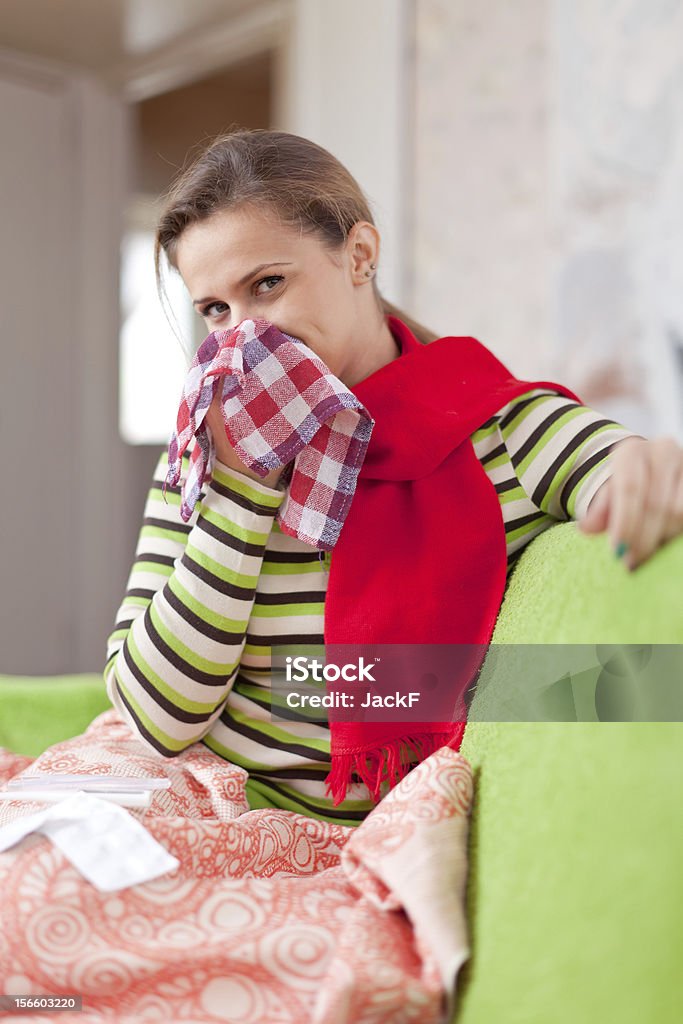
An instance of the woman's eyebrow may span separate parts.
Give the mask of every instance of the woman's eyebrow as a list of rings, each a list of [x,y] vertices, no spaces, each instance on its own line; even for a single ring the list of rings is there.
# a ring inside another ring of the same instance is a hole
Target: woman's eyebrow
[[[274,266],[291,265],[291,261],[286,262],[278,262],[264,263],[260,264],[238,281],[238,287],[242,286],[248,282],[253,276],[268,267]],[[210,301],[211,296],[210,297],[202,298],[192,301],[194,306]]]

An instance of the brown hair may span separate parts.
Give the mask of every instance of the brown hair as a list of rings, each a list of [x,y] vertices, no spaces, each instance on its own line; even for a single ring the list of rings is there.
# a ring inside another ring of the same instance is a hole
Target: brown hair
[[[157,283],[161,291],[161,252],[165,253],[170,266],[177,269],[176,250],[179,237],[188,226],[209,217],[212,213],[245,204],[254,204],[274,210],[281,221],[303,232],[315,234],[330,250],[337,250],[344,244],[353,225],[362,220],[375,224],[368,202],[356,180],[331,153],[308,139],[282,131],[261,129],[238,129],[216,137],[180,173],[165,196],[165,205],[157,227],[154,255]],[[439,337],[381,296],[374,277],[372,285],[378,307],[386,314],[393,314],[403,321],[424,345]]]

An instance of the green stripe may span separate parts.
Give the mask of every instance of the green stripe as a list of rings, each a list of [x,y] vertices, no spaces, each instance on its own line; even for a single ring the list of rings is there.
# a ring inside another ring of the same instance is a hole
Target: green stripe
[[[266,700],[270,704],[280,707],[282,706],[286,707],[286,696],[277,693],[272,690],[270,686],[265,686],[237,679],[233,688],[234,692],[254,701]]]
[[[513,420],[504,425],[500,425],[501,434],[506,441],[525,421],[529,416],[536,412],[540,405],[561,396],[544,394],[535,396],[524,408],[519,409],[517,406],[527,399],[529,393],[527,392],[519,396],[509,405],[513,406],[500,418],[505,419],[509,415],[514,412]],[[583,411],[579,409],[575,409],[566,411],[575,413]]]
[[[498,468],[505,465],[509,465],[511,461],[509,451],[505,450],[493,459],[488,459],[484,468],[487,473],[489,473],[494,469]]]
[[[276,710],[280,709],[288,710],[287,695],[278,693],[270,688],[246,683],[238,679],[233,686],[233,692],[238,695],[257,704],[261,708],[265,707]],[[296,709],[302,720],[322,727],[327,726],[327,720],[320,721],[321,708],[314,708],[307,706]],[[314,685],[314,680],[309,685]]]
[[[226,760],[248,771],[252,771],[266,773],[273,769],[273,764],[265,764],[251,760],[245,756],[237,752],[232,750],[217,739],[213,731],[202,738],[207,746]]]
[[[164,747],[175,752],[179,752],[185,749],[197,740],[190,739],[182,741],[171,737],[158,728],[155,722],[148,716],[131,696],[117,675],[117,681],[120,688],[127,701],[133,710],[137,718],[158,741]]]
[[[267,560],[267,551],[262,566],[262,574],[269,575],[302,575],[319,572],[322,566],[317,558],[309,563],[302,563],[296,564],[296,572],[293,572],[293,563],[287,563],[271,562]]]
[[[310,658],[321,658],[325,656],[325,644],[301,641],[302,643],[285,641],[281,643],[276,642],[272,645],[245,645],[245,651],[249,650],[260,655],[270,657],[273,649],[278,648],[277,655],[282,658],[288,654],[294,656],[304,656]],[[244,665],[241,670],[248,679],[250,673],[256,673],[265,674],[269,677],[271,673],[271,667]]]
[[[599,434],[613,430],[615,426],[607,424],[593,431],[582,443],[578,448],[574,448],[558,468],[541,501],[540,506],[543,511],[548,511],[548,504],[554,495],[562,486],[570,474],[582,460],[581,456],[585,448],[592,443]],[[570,515],[574,514],[576,495],[590,475],[584,477],[574,485],[567,501],[567,508]],[[518,467],[518,473],[523,473],[530,460],[530,456],[540,450],[541,442],[534,446],[532,453],[523,460],[523,464]],[[547,444],[547,439],[557,433],[558,424],[554,424],[550,431],[545,434],[543,439]],[[609,457],[609,452],[593,468],[592,473]],[[577,410],[572,410],[572,419]]]
[[[272,654],[272,645],[260,645],[253,643],[246,642],[243,650],[243,654],[249,654],[258,657],[270,657]]]
[[[168,577],[173,571],[173,565],[169,566],[154,562],[149,562],[142,558],[141,560],[134,562],[132,572],[145,572],[154,573]]]
[[[292,811],[308,817],[344,826],[358,827],[362,822],[356,819],[326,815],[323,810],[316,812],[294,799],[288,798],[270,787],[265,781],[248,778],[245,785],[245,790],[250,809],[255,809],[259,807],[269,807]],[[369,801],[365,803],[358,801],[342,801],[334,810],[357,810],[370,812],[374,805]],[[325,806],[329,808],[335,808],[331,798]],[[309,803],[311,798],[304,797]]]
[[[150,489],[148,495],[148,502],[152,501],[160,503],[163,505],[170,505],[181,506],[181,494],[168,490],[164,496],[163,485],[154,484]]]
[[[188,543],[185,549],[185,554],[199,566],[207,570],[223,581],[232,583],[241,588],[255,591],[258,580],[258,575],[249,575],[237,572],[230,567],[223,565],[193,545]]]
[[[278,793],[278,798],[284,801],[304,800],[308,803],[312,804],[320,810],[324,810],[327,807],[334,807],[332,797],[316,797],[301,793],[284,781],[278,778],[277,780],[273,779],[271,785],[277,785],[279,791],[283,789],[284,793]],[[336,809],[368,811],[374,807],[373,801],[369,798],[365,800],[354,800],[346,799],[338,805]],[[262,780],[251,780],[256,783]]]
[[[147,524],[142,527],[140,531],[140,538],[147,537],[172,541],[175,544],[184,543],[189,535],[190,526],[187,532],[183,532],[176,530],[166,529]]]
[[[203,742],[216,753],[231,763],[248,771],[261,771],[265,772],[271,769],[272,765],[265,766],[249,759],[227,747],[219,741],[213,733],[209,733],[203,738]]]
[[[266,530],[248,529],[232,519],[227,518],[211,508],[203,507],[203,518],[214,524],[225,533],[251,544],[265,547],[270,530],[270,524]],[[244,510],[235,505],[236,514],[243,515]]]
[[[510,490],[498,495],[499,501],[502,505],[504,505],[514,501],[528,499],[528,496],[521,485],[518,483],[515,487],[510,489]]]
[[[169,577],[173,570],[173,565],[164,565],[160,562],[147,562],[142,559],[141,561],[137,562],[133,565],[133,572],[155,572],[159,575],[164,575],[164,577]]]
[[[122,606],[132,605],[143,609],[150,605],[152,601],[152,598],[142,598],[141,596],[125,596],[122,603]]]
[[[565,430],[568,425],[572,420],[585,414],[584,407],[575,407],[567,410],[545,429],[533,447],[516,467],[518,475],[524,472],[528,466],[536,460],[543,450],[557,434]],[[509,436],[513,434],[519,424],[515,421],[508,430],[504,431],[506,442]],[[577,449],[571,458],[579,454],[582,449]]]
[[[330,750],[330,739],[318,740],[291,734],[271,723],[260,720],[256,720],[252,717],[229,705],[227,709],[230,717],[236,721],[249,727],[260,733],[278,741],[286,750],[288,744],[295,744],[304,746],[309,749],[329,754]]]
[[[107,641],[107,647],[117,640],[124,640],[130,630],[130,626],[127,626],[113,632],[109,637]]]
[[[218,467],[215,467],[212,473],[212,478],[226,488],[231,490],[258,504],[268,506],[276,510],[282,502],[285,496],[285,490],[278,495],[265,493],[249,485],[248,478],[240,479],[239,480],[222,472]]]
[[[168,588],[176,596],[183,606],[195,614],[204,623],[216,628],[229,632],[237,632],[242,634],[246,631],[248,619],[236,619],[219,615],[218,613],[208,608],[190,594],[180,582],[176,575],[169,580]],[[214,590],[213,592],[218,597],[223,597]],[[245,597],[245,603],[251,599]]]
[[[506,531],[506,535],[507,545],[537,530],[541,527],[545,527],[549,522],[553,523],[557,521],[551,515],[547,514],[544,518],[540,517],[531,524],[527,523],[511,531]]]
[[[163,640],[176,655],[193,667],[218,678],[230,675],[234,670],[239,662],[239,649],[237,653],[237,661],[225,662],[215,662],[203,657],[182,642],[160,619],[157,608],[152,604],[150,612],[151,622]],[[241,646],[239,641],[234,644],[224,646],[237,647]],[[150,669],[144,671],[144,675],[149,678]]]
[[[317,614],[323,615],[324,609],[324,602],[316,602],[306,603],[297,603],[277,605],[262,605],[257,602],[254,604],[251,619],[260,618],[264,619],[273,618],[280,618],[288,616],[297,616]]]
[[[128,650],[136,666],[147,681],[153,685],[158,693],[180,710],[203,715],[208,719],[218,706],[225,698],[225,692],[221,692],[219,698],[209,702],[199,702],[190,700],[175,690],[168,684],[147,664],[136,643],[134,634],[131,633],[128,642]],[[230,678],[230,670],[217,673],[217,680]]]
[[[249,790],[271,802],[261,803],[257,806],[270,806],[295,811],[305,815],[335,822],[339,824],[359,824],[358,820],[324,816],[325,808],[334,808],[332,798],[317,798],[302,794],[278,780],[277,785],[286,791],[285,795],[274,789],[262,780],[250,778],[246,782],[247,796],[252,810],[254,806],[249,798]],[[232,763],[249,771],[266,774],[272,769],[272,765],[261,765],[229,749],[220,742],[212,732],[202,738],[202,742],[215,753]],[[346,799],[337,806],[336,810],[359,811],[370,811],[375,806],[372,801],[352,800]],[[312,804],[320,809],[317,814],[302,803],[303,799],[308,804]]]
[[[567,511],[571,518],[575,519],[576,503],[579,491],[589,479],[590,480],[594,473],[599,470],[610,457],[610,453],[606,453],[604,457],[597,462],[592,468],[589,474],[585,476],[572,488],[567,501]]]
[[[498,429],[498,422],[495,422],[486,428],[482,427],[477,429],[477,430],[469,436],[473,444],[477,444],[491,437]]]

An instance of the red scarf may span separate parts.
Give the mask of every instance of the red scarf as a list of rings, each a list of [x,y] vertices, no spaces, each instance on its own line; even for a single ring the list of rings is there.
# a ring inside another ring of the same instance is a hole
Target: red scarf
[[[566,387],[553,382],[518,380],[482,343],[471,337],[444,337],[424,346],[401,320],[390,315],[386,318],[402,354],[351,388],[376,421],[349,511],[331,557],[325,608],[324,644],[489,644],[506,586],[507,556],[504,522],[498,495],[474,451],[470,435],[513,398],[533,388],[553,388],[574,401],[582,401]],[[409,769],[409,749],[414,749],[421,761],[444,744],[459,750],[466,725],[466,709],[464,721],[384,723],[340,721],[332,708],[329,712],[332,766],[326,782],[337,806],[344,798],[355,770],[377,800],[384,777],[392,788]],[[480,646],[480,663],[487,649]]]

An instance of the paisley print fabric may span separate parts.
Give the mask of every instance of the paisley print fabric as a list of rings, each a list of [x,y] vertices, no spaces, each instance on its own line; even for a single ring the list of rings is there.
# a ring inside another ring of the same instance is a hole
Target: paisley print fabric
[[[469,954],[465,909],[466,848],[472,797],[472,767],[460,753],[445,745],[413,769],[357,827],[342,826],[276,808],[250,810],[244,794],[246,771],[196,743],[171,760],[146,752],[114,709],[102,713],[82,735],[51,747],[35,760],[0,750],[0,787],[16,774],[48,771],[153,775],[171,779],[170,789],[156,791],[149,809],[128,809],[180,862],[180,868],[154,880],[112,893],[102,893],[85,880],[47,837],[33,833],[0,856],[0,994],[82,995],[83,1011],[58,1013],[61,1024],[140,1021],[252,1024],[438,1024],[453,1012],[458,970]],[[0,825],[44,806],[20,799],[0,804]],[[54,1021],[54,1013],[23,1013],[2,1020]]]

